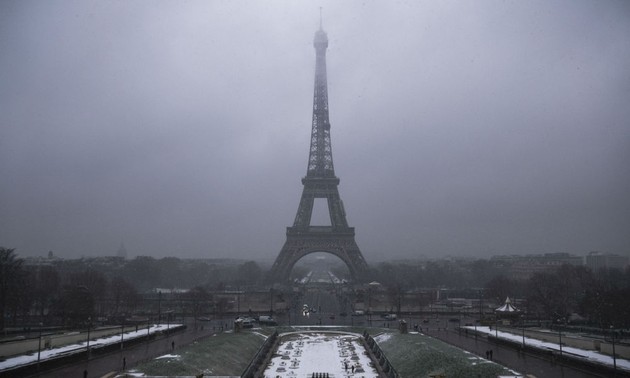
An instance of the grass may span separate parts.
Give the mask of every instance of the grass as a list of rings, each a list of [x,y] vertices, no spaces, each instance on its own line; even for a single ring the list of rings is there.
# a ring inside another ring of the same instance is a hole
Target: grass
[[[401,334],[396,331],[387,329],[369,328],[368,332],[373,336],[382,335],[377,340],[384,353],[401,376],[419,378],[439,372],[450,378],[495,378],[500,375],[511,375],[515,374],[506,368],[427,336],[416,334]],[[171,375],[234,375],[239,376],[248,365],[262,344],[265,337],[271,334],[276,328],[270,327],[237,333],[222,333],[181,348],[177,350],[178,358],[168,358],[156,359],[140,365],[134,370],[150,375],[166,376]],[[319,329],[319,331],[344,331],[362,334],[365,327],[345,327],[334,329]],[[301,330],[291,327],[277,327],[279,333]]]
[[[265,339],[261,335],[251,332],[242,332],[240,333],[221,333],[178,349],[176,358],[165,358],[155,359],[136,367],[133,371],[156,376],[185,375],[196,375],[200,374],[209,375],[228,375],[240,376],[253,358]]]

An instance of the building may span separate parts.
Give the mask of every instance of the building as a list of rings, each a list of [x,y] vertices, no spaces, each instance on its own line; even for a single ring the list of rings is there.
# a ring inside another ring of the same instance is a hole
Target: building
[[[615,254],[607,253],[603,253],[596,251],[594,251],[589,253],[586,257],[586,266],[595,272],[599,271],[601,269],[607,269],[614,268],[623,269],[628,266],[629,262],[628,256],[623,256]]]

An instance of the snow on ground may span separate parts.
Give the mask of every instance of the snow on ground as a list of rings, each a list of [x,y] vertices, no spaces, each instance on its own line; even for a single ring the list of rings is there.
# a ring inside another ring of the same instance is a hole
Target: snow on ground
[[[384,342],[391,338],[393,334],[389,333],[383,333],[374,337],[374,340],[379,343]]]
[[[562,352],[577,358],[581,358],[601,364],[610,366],[614,366],[613,357],[601,353],[593,350],[587,350],[566,346],[562,346]],[[523,343],[523,336],[507,332],[501,331],[493,330],[485,326],[477,326],[476,328],[477,332],[488,334],[493,336],[498,335],[498,338],[508,340],[519,343]],[[547,342],[525,336],[525,345],[543,350],[553,350],[559,352],[560,348],[558,343]],[[616,368],[630,371],[630,361],[622,358],[616,358]],[[474,326],[466,326],[465,328],[472,330],[476,330]]]
[[[309,376],[313,373],[328,373],[330,377],[354,377],[377,378],[378,374],[360,341],[358,335],[323,333],[301,333],[283,337],[275,356],[271,360],[264,373],[264,377],[288,378]],[[355,366],[354,373],[351,366]]]
[[[50,349],[42,349],[40,353],[40,361],[64,356],[84,351],[87,347],[87,341],[68,345],[61,347]],[[22,365],[36,363],[38,358],[36,350],[32,355],[25,355],[9,358],[4,361],[0,362],[0,371]],[[116,335],[90,340],[90,349],[107,345],[121,342],[121,334]],[[159,325],[152,325],[149,330],[150,334],[177,328],[183,326],[180,324],[161,324]],[[144,329],[136,331],[125,332],[123,338],[123,342],[133,339],[146,336],[148,331]]]
[[[167,354],[166,355],[162,355],[158,357],[154,358],[156,359],[173,358],[178,359],[182,356],[179,355]]]

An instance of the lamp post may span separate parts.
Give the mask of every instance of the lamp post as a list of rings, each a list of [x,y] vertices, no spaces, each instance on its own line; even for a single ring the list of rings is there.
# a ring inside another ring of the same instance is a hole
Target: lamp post
[[[480,320],[483,320],[483,290],[479,290],[479,312]]]
[[[611,329],[612,345],[613,363],[613,365],[615,373],[616,375],[616,360],[615,341],[615,333],[614,328],[611,324],[610,329]]]
[[[90,337],[91,319],[91,317],[88,317],[88,321],[87,338],[87,347],[86,345],[87,360],[89,360],[90,354],[90,347],[89,349]]]
[[[38,366],[38,370],[39,370],[40,356],[41,351],[41,347],[42,329],[43,323],[40,322],[39,325],[39,334],[38,351],[37,362]]]
[[[523,351],[525,348],[525,320],[524,315],[521,315],[521,319],[522,333],[522,345]]]
[[[498,340],[498,317],[496,313],[495,314],[495,336]]]
[[[161,322],[161,299],[162,295],[161,291],[158,291],[158,320],[157,324],[159,325]]]
[[[561,326],[561,320],[563,319],[558,319],[558,325],[559,343],[559,347],[560,357],[562,357],[562,340],[561,335],[562,337]]]
[[[124,334],[124,318],[123,316],[121,327],[121,351],[123,350]]]

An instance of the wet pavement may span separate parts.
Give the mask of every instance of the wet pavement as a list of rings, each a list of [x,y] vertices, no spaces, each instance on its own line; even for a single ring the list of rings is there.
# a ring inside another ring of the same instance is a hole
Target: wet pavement
[[[425,334],[453,345],[482,357],[486,358],[486,351],[492,350],[492,360],[522,374],[529,374],[539,378],[577,378],[610,377],[610,375],[605,373],[598,374],[567,365],[553,362],[540,356],[522,352],[518,349],[516,349],[490,341],[483,337],[471,334],[467,334],[465,331],[449,330],[440,329],[439,331],[434,328],[425,333]]]
[[[76,362],[60,368],[44,372],[30,376],[33,377],[49,378],[56,377],[74,377],[81,378],[86,376],[84,374],[87,370],[87,378],[102,377],[109,374],[123,371],[123,360],[124,358],[126,371],[140,363],[171,352],[178,349],[178,347],[186,345],[203,338],[208,337],[215,333],[220,331],[216,328],[210,326],[203,329],[199,328],[195,332],[194,327],[190,327],[186,330],[169,335],[165,335],[157,339],[128,347],[124,347],[121,351],[94,356],[89,361],[81,362]]]

